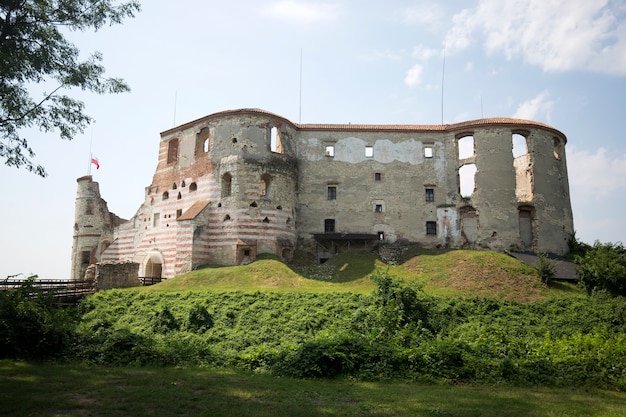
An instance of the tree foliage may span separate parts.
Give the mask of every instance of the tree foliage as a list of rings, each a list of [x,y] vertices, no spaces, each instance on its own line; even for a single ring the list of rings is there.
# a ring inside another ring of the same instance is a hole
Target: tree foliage
[[[626,250],[621,243],[605,243],[595,242],[592,248],[586,252],[584,256],[577,258],[579,265],[577,272],[582,284],[588,293],[596,289],[606,290],[614,294],[626,296]]]
[[[58,131],[61,138],[71,140],[77,133],[81,133],[92,120],[84,111],[84,103],[67,95],[75,88],[100,94],[125,92],[130,89],[122,79],[104,77],[105,69],[101,64],[102,55],[97,51],[83,61],[79,56],[79,49],[66,38],[66,34],[71,31],[97,30],[106,25],[118,24],[141,9],[136,0],[118,4],[113,0],[5,0],[0,3],[0,155],[6,165],[24,168],[41,176],[46,176],[45,168],[33,162],[34,152],[24,131],[32,127],[44,132]],[[49,89],[41,93],[34,93],[42,87]]]

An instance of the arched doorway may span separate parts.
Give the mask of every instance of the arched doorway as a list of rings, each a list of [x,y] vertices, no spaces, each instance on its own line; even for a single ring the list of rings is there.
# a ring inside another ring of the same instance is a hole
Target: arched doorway
[[[141,263],[141,267],[139,271],[139,276],[145,278],[162,278],[163,264],[164,263],[162,254],[157,251],[153,251],[146,253]]]

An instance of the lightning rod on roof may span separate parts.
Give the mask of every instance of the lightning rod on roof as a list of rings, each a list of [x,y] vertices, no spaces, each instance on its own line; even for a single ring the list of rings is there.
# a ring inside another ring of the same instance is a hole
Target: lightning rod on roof
[[[443,126],[444,114],[444,91],[445,69],[445,63],[446,47],[446,43],[444,39],[443,55],[442,64],[442,70],[441,101],[441,123]]]
[[[299,123],[301,123],[302,103],[302,60],[303,52],[301,47],[300,56],[300,67],[299,88]]]

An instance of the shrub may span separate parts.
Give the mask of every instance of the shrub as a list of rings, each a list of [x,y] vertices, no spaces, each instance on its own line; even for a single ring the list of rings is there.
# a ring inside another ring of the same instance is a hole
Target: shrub
[[[8,290],[0,291],[0,357],[24,359],[41,359],[62,356],[72,344],[75,336],[76,319],[73,308],[58,307],[47,293],[39,291],[34,285],[37,276],[29,276],[19,288]]]
[[[545,253],[537,253],[538,259],[537,263],[533,267],[541,279],[544,284],[548,285],[554,277],[557,271],[557,266],[555,262],[549,259]]]
[[[626,296],[626,251],[621,243],[607,243],[603,244],[596,241],[591,249],[586,252],[584,256],[576,258],[579,264],[577,273],[582,285],[589,294],[596,289],[606,290],[615,295],[619,295]]]

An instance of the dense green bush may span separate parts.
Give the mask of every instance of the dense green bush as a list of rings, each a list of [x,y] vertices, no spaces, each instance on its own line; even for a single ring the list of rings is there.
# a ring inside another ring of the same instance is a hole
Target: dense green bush
[[[73,309],[57,307],[47,293],[38,291],[34,284],[36,276],[29,276],[19,288],[8,290],[0,291],[0,358],[28,358],[39,359],[62,356],[74,341],[74,331],[76,320]]]
[[[582,284],[589,294],[596,289],[606,290],[614,294],[619,295],[626,296],[626,250],[621,243],[605,243],[595,242],[592,248],[586,251],[584,255],[577,258],[579,266],[577,272]]]

